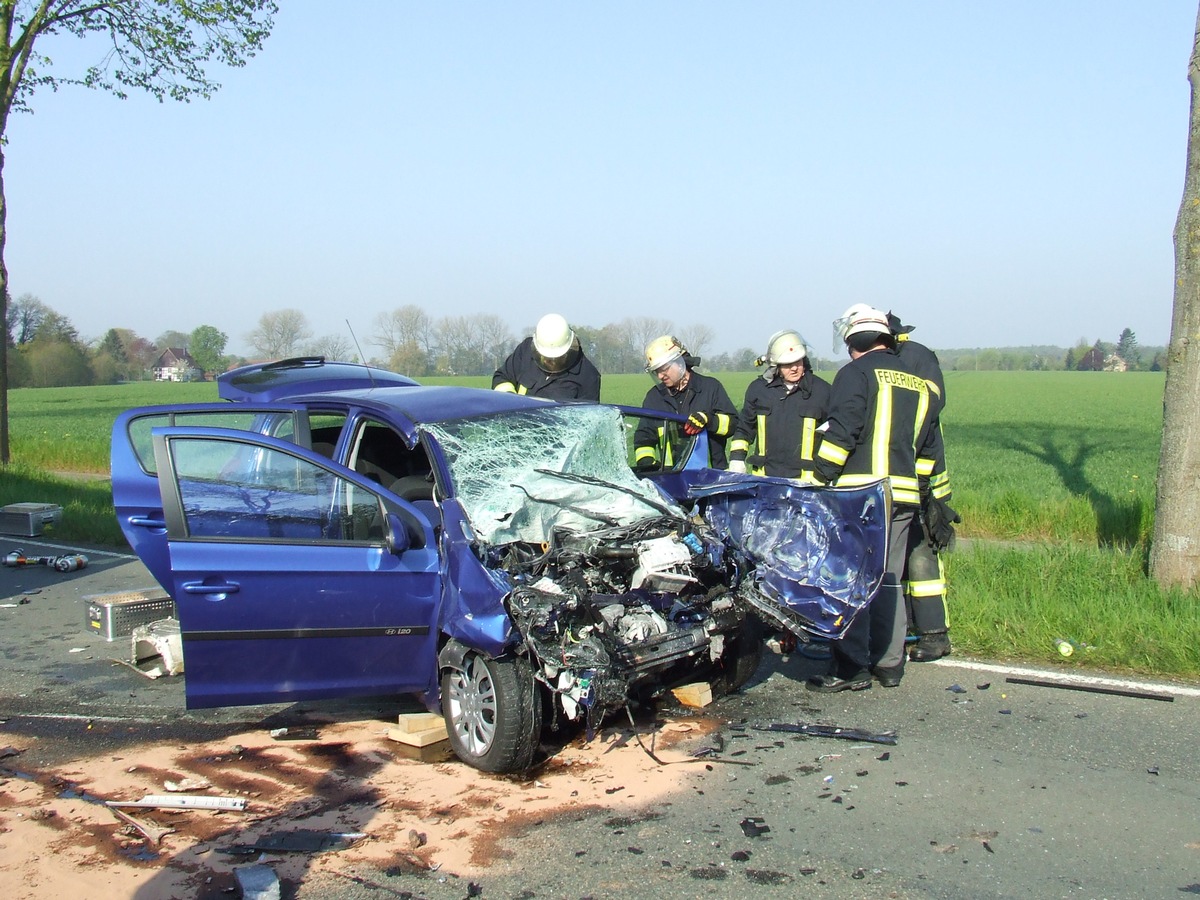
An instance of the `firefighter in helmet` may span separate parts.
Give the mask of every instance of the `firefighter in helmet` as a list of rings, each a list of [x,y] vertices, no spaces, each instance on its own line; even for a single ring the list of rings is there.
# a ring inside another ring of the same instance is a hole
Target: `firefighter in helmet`
[[[813,463],[819,438],[817,428],[826,418],[831,386],[813,373],[804,339],[795,330],[778,331],[769,339],[766,353],[755,362],[767,367],[762,376],[753,380],[746,390],[743,406],[729,446],[729,471],[757,474],[813,481]],[[749,453],[752,443],[756,451],[754,455]]]
[[[856,304],[834,323],[835,335],[852,360],[837,372],[831,388],[829,409],[815,463],[815,476],[820,483],[855,486],[886,478],[892,494],[891,524],[885,572],[881,585],[863,613],[854,618],[843,638],[832,643],[833,672],[810,680],[807,688],[823,693],[871,688],[873,675],[884,687],[898,686],[904,673],[906,622],[902,583],[910,529],[920,503],[918,472],[932,470],[930,386],[895,353],[895,341],[885,313],[864,304]]]
[[[560,400],[583,400],[600,401],[600,373],[583,352],[580,341],[563,316],[551,312],[540,319],[532,336],[524,339],[512,352],[493,376],[492,389]]]
[[[910,533],[904,581],[905,598],[909,628],[919,638],[908,654],[910,660],[920,662],[938,659],[951,653],[946,597],[946,579],[940,553],[950,547],[954,538],[953,523],[959,520],[958,514],[948,506],[951,490],[940,420],[946,401],[944,377],[937,356],[930,348],[909,338],[914,326],[904,324],[890,311],[886,316],[895,341],[896,354],[917,374],[926,380],[930,391],[932,418],[931,427],[934,446],[932,465],[926,463],[919,472],[921,500],[920,527],[915,524]]]
[[[646,371],[654,376],[658,383],[647,392],[642,406],[653,410],[675,412],[688,418],[682,429],[689,435],[708,432],[711,466],[723,469],[727,466],[726,443],[738,413],[722,383],[717,379],[694,371],[701,359],[692,357],[676,337],[665,334],[651,341],[646,347]],[[656,430],[651,423],[641,425],[635,435],[635,465],[642,471],[674,466],[677,461],[669,436],[666,422],[661,422]]]

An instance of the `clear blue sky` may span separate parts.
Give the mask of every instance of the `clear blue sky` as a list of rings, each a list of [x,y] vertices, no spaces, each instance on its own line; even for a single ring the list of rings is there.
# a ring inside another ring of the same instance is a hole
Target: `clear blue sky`
[[[414,302],[434,316],[498,312],[518,334],[548,310],[595,327],[633,315],[706,323],[719,334],[712,351],[761,346],[777,328],[798,327],[819,355],[832,356],[830,320],[855,301],[894,309],[934,348],[1116,341],[1121,328],[1132,327],[1142,345],[1165,344],[1170,334],[1173,269],[1172,231],[1183,184],[1188,108],[1187,64],[1196,20],[1196,0],[1013,0],[1009,2],[700,2],[514,3],[285,0],[265,50],[243,70],[214,70],[223,87],[210,102],[162,105],[142,95],[124,101],[75,87],[34,96],[35,113],[9,121],[6,171],[11,295],[33,293],[93,338],[116,325],[148,337],[211,323],[227,333],[237,353],[262,312],[301,309],[317,331],[344,334],[347,317],[365,342],[375,315]],[[54,37],[39,47],[64,68],[96,56],[73,37]]]

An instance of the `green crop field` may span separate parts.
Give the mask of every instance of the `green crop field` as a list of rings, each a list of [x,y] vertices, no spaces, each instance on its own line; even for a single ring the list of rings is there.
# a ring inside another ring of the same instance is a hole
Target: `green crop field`
[[[1127,671],[1200,677],[1200,596],[1159,591],[1144,573],[1152,527],[1164,381],[1162,373],[947,372],[948,405],[943,421],[956,508],[963,514],[960,549],[947,557],[954,643],[961,650],[1021,659],[1056,660],[1052,639],[1063,636],[1089,646],[1071,661]],[[53,502],[64,506],[63,538],[123,544],[113,518],[107,475],[111,424],[120,410],[139,405],[217,400],[215,384],[139,384],[88,388],[28,389],[10,391],[12,463],[0,484],[0,502]],[[653,383],[647,375],[616,375],[603,378],[603,400],[637,406]],[[720,374],[737,406],[755,373]],[[488,387],[488,378],[457,378],[426,381]],[[92,473],[101,479],[88,482],[56,477],[51,473]]]

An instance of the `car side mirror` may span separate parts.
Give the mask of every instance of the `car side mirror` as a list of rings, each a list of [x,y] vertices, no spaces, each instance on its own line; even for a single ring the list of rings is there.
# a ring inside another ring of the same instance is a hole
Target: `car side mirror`
[[[394,513],[388,512],[386,517],[385,544],[389,552],[395,555],[401,555],[412,547],[412,542],[408,529],[402,519]]]

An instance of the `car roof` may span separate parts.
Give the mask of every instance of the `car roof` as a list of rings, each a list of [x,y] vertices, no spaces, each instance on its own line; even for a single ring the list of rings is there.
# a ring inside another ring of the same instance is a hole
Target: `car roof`
[[[435,423],[470,417],[560,405],[556,401],[481,388],[446,386],[416,386],[407,387],[381,387],[364,390],[323,391],[288,397],[289,401],[319,406],[322,400],[336,400],[367,409],[398,412],[412,422],[419,424]]]
[[[255,363],[223,373],[217,378],[218,394],[223,400],[269,402],[312,392],[388,386],[416,386],[418,382],[408,377],[380,368],[345,362],[327,362],[324,357],[298,357],[267,363]]]

